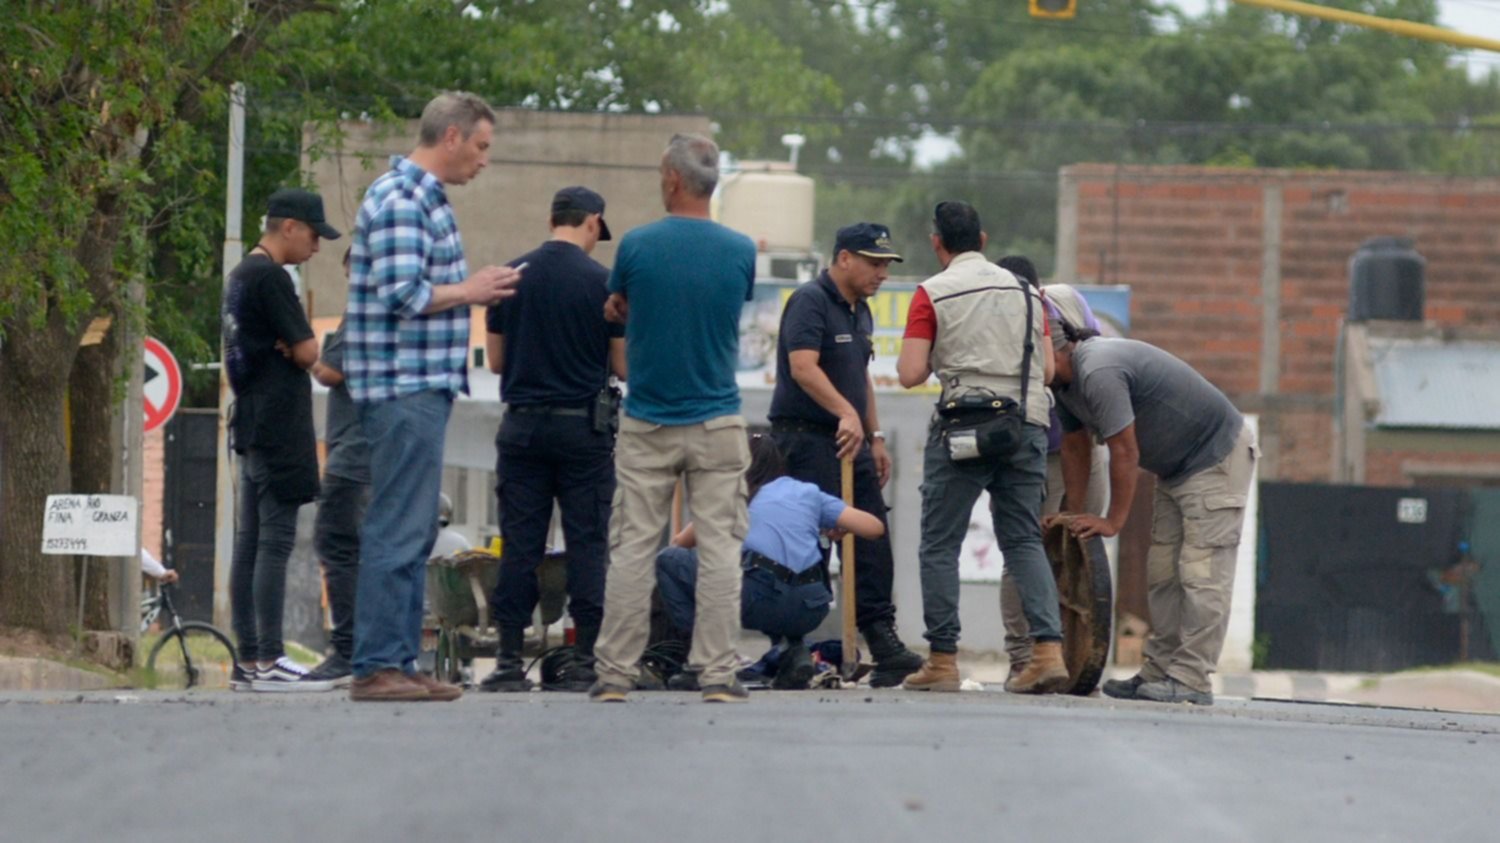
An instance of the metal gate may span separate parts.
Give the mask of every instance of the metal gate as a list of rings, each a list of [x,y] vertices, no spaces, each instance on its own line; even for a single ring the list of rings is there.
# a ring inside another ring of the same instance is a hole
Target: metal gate
[[[184,618],[212,622],[214,583],[217,416],[217,409],[180,409],[165,427],[163,517],[163,561],[181,575],[176,604]]]

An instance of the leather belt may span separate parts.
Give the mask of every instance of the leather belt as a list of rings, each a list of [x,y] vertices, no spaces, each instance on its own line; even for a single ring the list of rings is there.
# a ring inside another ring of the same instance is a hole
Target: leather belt
[[[507,412],[529,415],[545,415],[579,417],[589,417],[589,409],[585,407],[571,407],[551,405],[507,405]]]
[[[837,425],[798,419],[779,419],[771,421],[771,428],[773,432],[784,433],[816,433],[834,436],[837,432]]]
[[[789,568],[757,552],[747,550],[742,553],[742,561],[744,569],[757,568],[768,571],[782,581],[792,585],[801,585],[824,581],[820,565],[815,565],[801,572],[794,572]]]

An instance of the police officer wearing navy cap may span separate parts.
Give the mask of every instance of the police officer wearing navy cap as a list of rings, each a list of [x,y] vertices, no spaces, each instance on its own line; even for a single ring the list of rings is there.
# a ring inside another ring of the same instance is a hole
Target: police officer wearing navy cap
[[[609,271],[589,256],[599,241],[611,239],[602,196],[586,187],[560,189],[551,202],[551,240],[508,264],[525,270],[516,295],[487,310],[487,367],[501,375],[500,393],[506,409],[496,440],[500,524],[505,543],[492,603],[499,634],[496,669],[479,685],[482,691],[525,691],[531,688],[522,659],[523,637],[539,598],[537,570],[544,557],[554,501],[560,508],[568,558],[569,611],[577,632],[575,656],[543,690],[585,691],[594,683],[593,650],[602,619],[608,550],[607,531],[615,480],[613,455],[616,428],[609,375],[625,376],[623,327],[603,319]]]
[[[873,317],[867,301],[889,276],[889,264],[900,259],[886,226],[859,222],[837,231],[833,262],[816,280],[793,291],[784,309],[778,337],[776,385],[769,414],[774,440],[785,456],[789,475],[818,485],[826,494],[841,495],[841,459],[854,456],[854,506],[885,519],[886,507],[881,490],[890,477],[891,462],[878,421],[873,384],[868,368],[873,355]],[[893,687],[922,666],[920,657],[905,647],[896,631],[893,592],[893,556],[887,534],[877,539],[856,539],[857,622],[876,663],[870,680],[873,687]]]

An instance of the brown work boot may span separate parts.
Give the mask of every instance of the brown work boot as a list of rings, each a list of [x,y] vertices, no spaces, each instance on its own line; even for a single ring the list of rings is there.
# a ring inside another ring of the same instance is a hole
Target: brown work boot
[[[369,701],[410,702],[427,701],[432,698],[427,688],[412,679],[399,668],[385,668],[368,676],[355,679],[350,688],[350,701]]]
[[[1063,660],[1060,641],[1048,641],[1035,643],[1032,657],[1020,674],[1005,684],[1005,691],[1020,694],[1047,694],[1060,692],[1068,686],[1069,674]]]
[[[960,691],[961,681],[956,660],[956,653],[933,652],[923,664],[920,670],[906,678],[902,685],[905,690],[926,691],[955,692]]]
[[[408,677],[427,690],[430,701],[444,702],[458,700],[463,694],[461,688],[455,685],[441,682],[420,671],[408,675]]]

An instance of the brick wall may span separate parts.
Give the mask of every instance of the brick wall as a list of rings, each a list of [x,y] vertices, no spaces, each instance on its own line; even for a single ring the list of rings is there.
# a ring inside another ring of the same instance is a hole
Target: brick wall
[[[1463,485],[1478,478],[1484,478],[1489,483],[1500,474],[1500,456],[1493,452],[1433,451],[1371,447],[1366,452],[1366,482],[1371,485],[1404,486],[1422,482],[1425,476],[1435,485]]]
[[[1271,456],[1264,467],[1267,480],[1326,481],[1332,478],[1332,410],[1335,346],[1348,299],[1347,262],[1361,242],[1375,236],[1408,236],[1427,260],[1427,318],[1440,324],[1500,326],[1500,296],[1494,296],[1496,267],[1500,267],[1500,181],[1372,172],[1312,172],[1175,167],[1122,168],[1083,164],[1062,170],[1062,190],[1076,189],[1076,231],[1071,239],[1060,231],[1059,244],[1074,244],[1076,255],[1059,255],[1059,267],[1074,265],[1079,283],[1128,284],[1132,289],[1132,335],[1170,351],[1193,365],[1246,411],[1262,413],[1262,434]],[[1269,248],[1279,259],[1271,274],[1280,296],[1274,390],[1261,391],[1264,256]],[[1269,189],[1281,194],[1280,227],[1268,238],[1264,228]],[[1389,474],[1370,471],[1369,483],[1403,482]]]
[[[142,545],[159,559],[163,559],[163,510],[165,425],[144,435],[144,456],[142,518]]]

